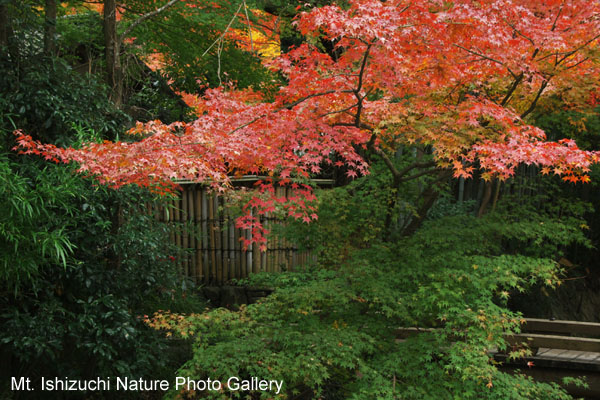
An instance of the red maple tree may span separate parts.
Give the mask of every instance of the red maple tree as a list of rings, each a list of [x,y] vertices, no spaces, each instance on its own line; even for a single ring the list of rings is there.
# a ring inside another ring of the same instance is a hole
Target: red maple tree
[[[348,7],[326,6],[301,14],[295,23],[309,43],[317,43],[316,37],[333,42],[335,51],[327,53],[307,43],[269,62],[269,67],[281,71],[289,83],[280,89],[274,101],[265,101],[259,93],[225,88],[209,89],[204,97],[193,99],[198,117],[194,122],[166,125],[158,121],[138,125],[129,133],[143,135],[137,142],[89,144],[80,149],[65,149],[39,143],[17,131],[20,152],[39,154],[55,161],[78,162],[82,171],[116,187],[133,183],[159,190],[171,190],[174,178],[208,182],[217,190],[230,190],[230,177],[243,174],[264,174],[273,178],[260,183],[258,192],[246,206],[247,214],[237,220],[238,227],[253,229],[253,242],[266,243],[258,216],[276,209],[284,209],[288,215],[308,221],[315,219],[312,191],[304,181],[326,164],[344,167],[349,178],[369,173],[365,154],[381,157],[394,176],[394,185],[429,174],[452,170],[455,177],[469,177],[475,168],[482,168],[484,178],[509,178],[520,163],[538,164],[544,173],[552,172],[571,182],[587,181],[590,165],[598,161],[598,153],[579,150],[573,141],[546,142],[544,132],[526,122],[542,97],[559,93],[579,84],[580,80],[598,75],[597,57],[600,34],[600,2],[583,0],[494,0],[445,2],[434,0],[353,0]],[[418,162],[399,170],[389,155],[397,146],[431,147],[435,162]],[[298,195],[287,199],[275,197],[273,184],[294,186]]]

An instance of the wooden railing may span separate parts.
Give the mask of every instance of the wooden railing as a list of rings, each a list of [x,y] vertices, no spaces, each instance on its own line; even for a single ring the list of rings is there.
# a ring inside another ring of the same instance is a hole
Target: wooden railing
[[[540,348],[558,349],[600,353],[600,323],[574,321],[552,320],[528,318],[522,328],[522,333],[517,334],[507,335],[506,339],[509,345],[516,347],[526,345],[530,348],[535,351]],[[419,328],[411,327],[409,328],[398,328],[395,336],[399,339],[405,339],[420,333],[436,331],[431,328]]]
[[[523,333],[508,336],[507,341],[512,345],[518,345],[525,344],[531,349],[536,351],[540,348],[544,348],[559,349],[592,352],[596,352],[600,353],[600,323],[574,321],[552,320],[529,318],[523,326]]]

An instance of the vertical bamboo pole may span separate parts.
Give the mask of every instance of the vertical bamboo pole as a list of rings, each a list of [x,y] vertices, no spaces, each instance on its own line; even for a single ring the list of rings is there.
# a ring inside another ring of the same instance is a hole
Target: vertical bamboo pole
[[[229,267],[230,264],[229,255],[228,224],[228,217],[227,210],[224,206],[224,201],[223,197],[219,196],[219,202],[221,205],[223,210],[220,219],[220,229],[221,227],[220,235],[222,246],[222,261],[223,259],[222,268],[222,276],[223,282],[227,282],[230,278]]]
[[[181,248],[183,251],[183,260],[182,264],[183,274],[186,278],[190,276],[189,271],[189,264],[188,260],[189,252],[189,238],[187,230],[188,214],[188,197],[189,185],[183,185],[183,189],[181,193],[181,212],[180,216]]]
[[[217,266],[215,244],[216,244],[215,233],[216,226],[214,204],[213,197],[212,193],[207,199],[208,207],[209,229],[208,227],[210,238],[210,249],[211,263],[210,270],[211,268],[210,279],[215,282],[217,278],[217,272],[216,270]]]
[[[242,257],[243,256],[241,247],[240,238],[241,230],[235,227],[235,223],[231,223],[234,231],[233,245],[234,243],[233,250],[234,257],[235,275],[237,279],[243,278],[241,265]]]
[[[202,188],[197,185],[194,191],[194,213],[195,219],[194,224],[195,246],[196,253],[195,260],[195,269],[196,281],[197,283],[202,281],[204,276],[203,271],[203,262],[202,229]]]
[[[208,222],[209,214],[208,198],[206,189],[204,187],[201,192],[202,204],[202,208],[201,212],[202,218],[202,254],[204,270],[203,269],[204,283],[208,285],[210,278],[210,269],[212,265],[210,255],[210,243],[209,226]]]
[[[179,251],[177,260],[177,264],[178,272],[181,273],[181,268],[182,264],[181,255],[182,241],[180,229],[181,229],[180,220],[180,215],[181,217],[180,210],[181,210],[180,205],[180,198],[178,197],[172,201],[174,206],[173,211],[173,217],[175,233],[175,243]]]
[[[190,184],[188,191],[188,237],[190,250],[189,261],[189,273],[194,282],[197,282],[197,272],[196,268],[197,264],[196,259],[196,242],[195,238],[196,226],[195,198],[196,186],[195,184]]]
[[[214,237],[215,237],[216,268],[216,277],[219,284],[223,284],[223,273],[222,246],[221,233],[222,229],[221,218],[220,214],[218,210],[219,206],[219,199],[217,195],[212,195],[214,215],[213,216],[215,231]]]
[[[228,227],[229,227],[228,231],[229,239],[229,257],[230,279],[233,278],[239,279],[236,269],[236,262],[235,241],[235,237],[236,231],[235,227],[233,223],[233,219],[229,215],[228,222]]]
[[[237,243],[239,243],[240,253],[240,263],[241,271],[240,276],[243,278],[247,277],[248,259],[249,252],[248,251],[244,252],[242,243],[241,241]],[[246,238],[247,234],[245,230],[241,229],[240,228],[239,233],[240,237],[242,237]]]

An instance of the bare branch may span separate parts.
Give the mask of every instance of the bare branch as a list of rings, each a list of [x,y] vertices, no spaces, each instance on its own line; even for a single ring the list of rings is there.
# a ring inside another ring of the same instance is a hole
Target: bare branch
[[[524,76],[524,72],[521,72],[515,79],[509,90],[500,104],[501,106],[505,106],[508,102],[510,98],[521,82]]]
[[[251,47],[251,51],[254,52],[254,48],[253,43],[252,33],[248,11],[247,7],[246,2],[247,1],[243,0],[243,3],[246,20],[248,28],[248,33],[250,40]]]
[[[406,177],[402,178],[399,180],[401,183],[416,179],[423,176],[427,175],[432,174],[438,171],[438,169],[437,168],[433,168],[431,169],[425,170],[419,173]]]
[[[339,113],[344,113],[356,107],[357,107],[358,104],[355,104],[343,109],[327,112],[317,116],[316,118],[319,119],[326,116]]]
[[[541,95],[547,86],[550,78],[547,78],[549,79],[543,81],[533,101],[530,105],[528,109],[520,115],[520,118],[523,119],[528,115],[534,110]]]
[[[478,56],[482,58],[496,63],[505,67],[512,76],[516,78],[518,76],[512,70],[501,61],[495,59],[473,50],[469,49],[457,44],[453,44],[453,46],[457,47],[466,51],[471,54]]]
[[[213,46],[220,41],[223,40],[228,30],[234,21],[237,17],[237,15],[241,9],[241,7],[245,4],[241,2],[237,10],[234,14],[232,18],[229,22],[222,34],[204,51],[201,57],[204,57]]]
[[[599,38],[600,38],[600,33],[577,48],[569,52],[565,53],[565,55],[555,63],[557,65],[561,63],[568,58],[579,51],[583,49],[593,42]]]
[[[139,25],[149,19],[161,13],[175,4],[180,0],[170,0],[169,2],[162,6],[154,10],[143,15],[137,19],[126,28],[124,32],[120,35],[118,39],[120,44],[129,34],[129,33]]]
[[[361,90],[363,85],[364,74],[366,67],[369,54],[372,44],[368,44],[363,57],[359,73],[358,74],[358,82],[357,87],[354,91],[355,96],[357,99],[357,111],[355,117],[355,123],[357,127],[360,126],[360,122],[361,114],[363,106],[363,101],[365,97],[360,95]]]
[[[402,177],[412,170],[416,168],[422,169],[423,168],[428,168],[433,167],[437,164],[433,161],[429,161],[431,162],[416,162],[411,164],[399,171],[399,175],[400,179]]]

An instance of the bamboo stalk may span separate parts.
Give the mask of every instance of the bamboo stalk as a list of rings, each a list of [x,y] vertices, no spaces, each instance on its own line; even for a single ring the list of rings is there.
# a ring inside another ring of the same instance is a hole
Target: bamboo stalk
[[[204,187],[201,192],[202,202],[202,238],[201,236],[202,243],[203,270],[204,279],[203,283],[209,283],[210,277],[210,265],[211,267],[209,251],[210,245],[208,227],[208,217],[209,213],[208,204],[207,193]]]
[[[180,203],[180,198],[173,199],[174,207],[173,212],[175,232],[175,244],[180,250],[182,249],[181,227],[180,220],[181,222]],[[181,273],[182,261],[181,250],[180,253],[177,259],[177,263],[178,272]]]
[[[248,274],[248,259],[249,253],[248,251],[244,252],[242,242],[238,242],[240,247],[240,257],[241,273],[242,278],[246,278]],[[246,238],[247,234],[245,230],[240,229],[239,232],[240,232],[240,236]]]
[[[213,218],[215,230],[215,242],[216,264],[216,277],[219,284],[223,284],[223,275],[222,244],[221,236],[222,226],[220,217],[218,209],[219,207],[219,198],[215,195],[213,195],[213,207],[214,213]]]
[[[188,214],[188,196],[189,188],[185,187],[181,194],[181,203],[180,220],[181,242],[182,250],[184,251],[183,255],[182,266],[183,274],[186,278],[190,276],[189,271],[189,263],[188,259],[189,251],[189,238],[187,230]]]
[[[194,195],[194,209],[195,219],[194,223],[195,245],[195,250],[196,254],[195,261],[195,267],[196,283],[203,281],[203,264],[202,260],[203,256],[202,243],[202,201],[201,203],[202,191],[199,186],[195,186]]]
[[[217,264],[216,259],[215,242],[216,244],[215,233],[214,205],[213,199],[212,195],[207,198],[208,207],[208,211],[209,227],[208,229],[210,237],[210,254],[211,260],[210,271],[211,269],[210,278],[211,281],[216,281],[217,276],[216,271]]]
[[[229,257],[230,279],[233,278],[239,279],[236,269],[236,263],[235,240],[235,227],[233,223],[233,219],[229,215],[228,223],[229,231],[228,229],[229,241]]]
[[[240,237],[240,230],[234,226],[236,225],[232,223],[233,227],[233,231],[234,233],[233,244],[234,266],[236,278],[241,279],[242,277],[241,261],[242,255],[240,243],[239,239]]]
[[[227,282],[230,278],[231,279],[229,271],[230,262],[229,257],[229,251],[228,228],[228,216],[227,211],[225,207],[223,207],[223,211],[222,218],[220,218],[221,237],[222,245],[222,258],[223,262],[222,267],[222,276],[223,282]],[[219,196],[219,202],[223,205],[223,198]]]

